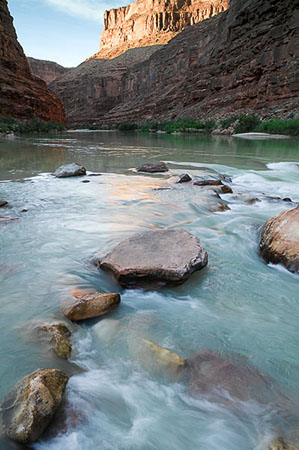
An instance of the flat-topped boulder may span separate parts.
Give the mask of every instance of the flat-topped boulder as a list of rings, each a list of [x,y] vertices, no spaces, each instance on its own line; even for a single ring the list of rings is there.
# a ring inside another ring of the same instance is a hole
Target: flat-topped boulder
[[[64,165],[57,168],[53,175],[58,178],[63,178],[86,175],[86,169],[82,166],[79,165],[75,163],[71,163],[71,164]]]
[[[144,164],[136,169],[137,172],[153,173],[166,172],[169,170],[167,166],[164,162],[161,162],[157,163],[148,163]]]
[[[121,242],[108,254],[101,259],[96,260],[95,263],[103,270],[111,271],[121,285],[127,287],[133,287],[137,285],[145,285],[157,283],[161,285],[171,284],[169,285],[179,284],[187,280],[194,271],[201,269],[207,265],[208,261],[208,255],[197,237],[182,229],[177,229],[173,230],[166,230],[150,231],[138,234]]]
[[[8,394],[3,403],[1,408],[3,425],[5,434],[11,439],[24,444],[29,444],[37,441],[52,420],[61,402],[68,379],[67,375],[60,370],[52,369],[40,369],[20,380],[12,391]]]
[[[274,264],[283,264],[290,272],[299,272],[299,207],[290,210],[284,211],[277,216],[269,219],[263,228],[260,239],[260,245],[259,243],[261,254],[266,262],[270,262]]]
[[[104,315],[112,311],[119,306],[121,300],[119,293],[104,293],[91,290],[73,289],[71,292],[71,298],[62,305],[62,313],[70,320],[75,321],[79,321]]]

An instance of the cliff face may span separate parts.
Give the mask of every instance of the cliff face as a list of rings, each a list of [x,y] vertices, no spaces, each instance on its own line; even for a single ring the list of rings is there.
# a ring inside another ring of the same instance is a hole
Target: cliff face
[[[282,115],[290,111],[299,111],[299,0],[232,0],[229,10],[218,16],[188,28],[181,33],[160,50],[155,53],[146,61],[129,69],[123,76],[121,95],[122,102],[103,118],[105,122],[110,123],[184,117],[198,117],[202,118],[250,110],[267,114],[273,112]]]
[[[43,80],[48,84],[58,77],[71,70],[60,65],[55,62],[45,60],[41,60],[30,57],[27,57],[32,73],[37,77]]]
[[[100,51],[93,57],[98,58],[113,58],[123,53],[130,48],[142,47],[152,45],[164,45],[177,34],[189,26],[211,17],[227,9],[230,0],[138,0],[127,6],[106,11],[104,15],[104,28],[101,37]]]
[[[122,77],[128,68],[149,58],[159,47],[150,46],[150,47],[132,49],[118,57],[111,60],[93,59],[83,63],[55,80],[49,85],[51,89],[61,97],[65,108],[68,122],[72,124],[83,125],[97,123],[102,123],[102,120],[106,113],[122,101]]]
[[[13,117],[23,119],[30,119],[34,117],[38,117],[46,121],[51,120],[56,120],[62,122],[65,120],[64,110],[61,102],[54,93],[50,92],[43,81],[33,76],[22,48],[18,42],[15,30],[13,24],[13,20],[9,12],[6,0],[0,0],[0,115]]]

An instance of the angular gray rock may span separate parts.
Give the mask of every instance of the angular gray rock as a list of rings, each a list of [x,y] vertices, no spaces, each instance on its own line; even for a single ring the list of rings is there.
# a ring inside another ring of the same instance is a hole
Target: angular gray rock
[[[86,175],[86,169],[82,166],[79,165],[75,163],[71,163],[71,164],[64,165],[59,167],[53,174],[55,177],[59,178],[63,178],[77,176],[81,176]]]
[[[51,369],[40,369],[20,380],[12,391],[6,397],[2,405],[2,416],[4,431],[7,436],[12,439],[23,444],[29,444],[37,441],[53,418],[61,402],[68,378],[61,370]]]
[[[167,166],[164,162],[161,162],[157,163],[147,163],[137,168],[136,171],[138,172],[153,173],[166,172],[169,170]]]
[[[99,268],[112,272],[118,281],[122,286],[131,287],[158,283],[160,285],[171,284],[169,285],[179,284],[187,280],[194,271],[201,269],[207,265],[208,261],[208,255],[197,237],[182,229],[176,229],[174,230],[166,230],[150,231],[135,235],[134,236],[119,243],[112,251],[103,258],[95,261]]]

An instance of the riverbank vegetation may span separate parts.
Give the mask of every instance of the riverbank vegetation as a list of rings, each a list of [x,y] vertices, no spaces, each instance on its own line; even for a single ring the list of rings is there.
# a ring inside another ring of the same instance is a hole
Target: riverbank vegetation
[[[24,121],[9,117],[0,117],[0,133],[14,133],[18,134],[35,133],[45,133],[57,131],[62,131],[66,129],[65,125],[61,123],[52,121],[53,122],[46,122],[40,119],[36,118],[32,119],[28,121]]]

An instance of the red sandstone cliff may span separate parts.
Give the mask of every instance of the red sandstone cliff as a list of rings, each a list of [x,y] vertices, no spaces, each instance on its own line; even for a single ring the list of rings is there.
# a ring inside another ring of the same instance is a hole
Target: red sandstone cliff
[[[129,5],[116,9],[105,11],[104,18],[104,28],[101,37],[100,51],[93,57],[98,58],[113,58],[123,53],[130,48],[143,47],[153,45],[164,45],[177,34],[189,26],[211,17],[227,9],[230,0],[138,0]]]
[[[62,75],[70,70],[70,68],[66,68],[62,66],[55,62],[44,60],[36,59],[31,57],[27,57],[32,73],[37,77],[43,80],[48,84],[58,77]]]
[[[267,115],[272,112],[283,116],[292,110],[299,115],[299,0],[231,0],[230,8],[224,13],[186,29],[146,61],[129,69],[123,76],[121,94],[122,102],[102,118],[105,123],[118,123],[132,121],[171,119],[182,117],[211,117],[249,110]]]
[[[53,120],[64,122],[65,118],[64,110],[60,99],[46,87],[45,82],[32,75],[26,58],[22,48],[18,42],[15,30],[13,24],[13,20],[9,12],[6,0],[0,0],[0,115],[5,116],[9,116],[22,119],[30,119],[34,117],[40,118],[46,121]]]
[[[180,33],[165,46],[147,48],[153,50],[145,54],[142,48],[131,49],[117,58],[109,60],[92,60],[56,79],[51,86],[63,99],[69,122],[78,124],[99,123],[115,124],[125,122],[168,119],[183,117],[205,118],[250,111],[266,114],[286,115],[290,111],[299,112],[299,5],[297,0],[231,0],[230,9],[212,18],[189,27]]]

